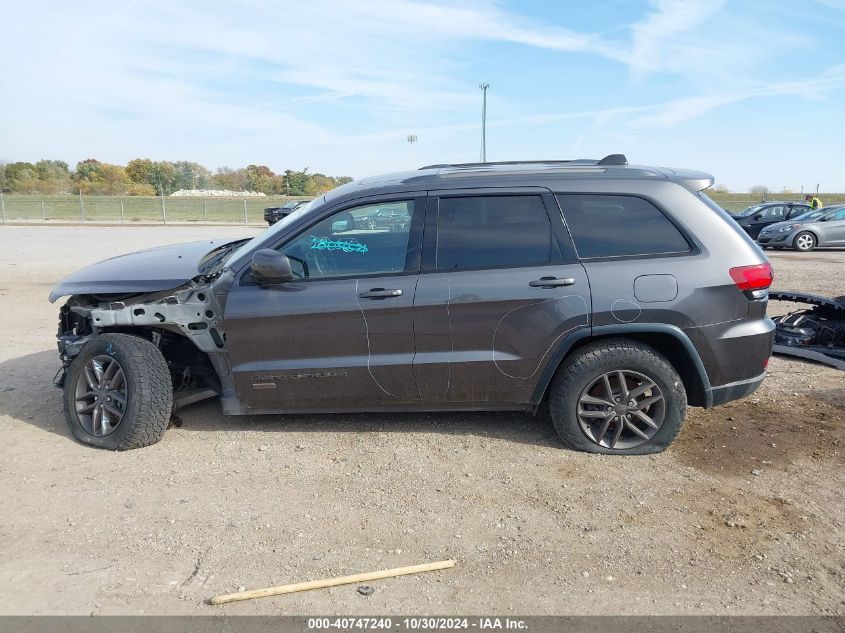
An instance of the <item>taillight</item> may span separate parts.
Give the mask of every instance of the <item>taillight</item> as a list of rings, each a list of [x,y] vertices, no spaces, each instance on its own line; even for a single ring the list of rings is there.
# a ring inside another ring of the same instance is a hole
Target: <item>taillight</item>
[[[734,267],[729,270],[729,274],[740,290],[745,291],[764,290],[770,287],[773,281],[773,271],[770,263],[766,263],[747,266]]]

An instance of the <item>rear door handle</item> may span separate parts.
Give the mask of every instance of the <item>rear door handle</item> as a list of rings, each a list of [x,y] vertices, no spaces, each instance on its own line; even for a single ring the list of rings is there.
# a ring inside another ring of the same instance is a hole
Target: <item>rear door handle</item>
[[[543,277],[539,279],[529,282],[529,286],[533,287],[548,288],[575,285],[575,278],[569,278]]]
[[[404,292],[400,289],[392,289],[374,288],[369,291],[360,293],[359,298],[378,299],[382,299],[401,296]]]

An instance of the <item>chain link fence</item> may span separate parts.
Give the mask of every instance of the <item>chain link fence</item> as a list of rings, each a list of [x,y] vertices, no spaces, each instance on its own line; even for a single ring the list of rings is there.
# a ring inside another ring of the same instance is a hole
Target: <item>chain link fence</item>
[[[269,196],[243,198],[227,197],[130,197],[108,196],[37,196],[0,194],[0,211],[2,223],[91,224],[212,224],[219,223],[264,225],[264,208],[282,206],[291,200],[308,199],[303,197]]]
[[[239,198],[233,197],[166,197],[80,196],[68,195],[42,196],[11,194],[0,194],[0,213],[3,223],[84,224],[216,224],[214,223],[264,225],[264,208],[282,206],[291,200],[308,199],[304,197],[276,196]],[[717,204],[730,211],[737,211],[761,202],[757,196],[715,193],[710,195]],[[819,194],[825,204],[845,202],[845,194]],[[800,200],[796,194],[780,196],[769,194],[769,200]]]

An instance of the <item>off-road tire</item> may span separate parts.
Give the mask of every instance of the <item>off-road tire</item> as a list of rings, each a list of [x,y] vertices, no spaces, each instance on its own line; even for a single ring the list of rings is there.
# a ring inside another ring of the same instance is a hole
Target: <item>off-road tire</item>
[[[170,373],[166,362],[158,348],[149,341],[140,337],[123,334],[105,334],[95,338],[85,345],[69,367],[64,385],[64,406],[65,416],[74,437],[82,443],[101,448],[113,450],[127,450],[151,445],[161,440],[169,420],[173,397]],[[111,434],[100,437],[90,434],[83,427],[76,412],[75,397],[77,381],[87,362],[98,355],[107,355],[116,359],[125,373],[127,402],[123,419]]]
[[[566,446],[576,450],[594,453],[622,455],[638,455],[662,452],[673,441],[680,431],[685,417],[687,401],[685,388],[679,375],[667,358],[650,346],[630,339],[610,339],[588,344],[565,359],[554,376],[549,389],[548,400],[552,421],[560,438]],[[653,437],[639,446],[623,449],[613,449],[597,444],[585,434],[580,425],[578,416],[579,400],[583,391],[602,374],[617,370],[637,372],[643,374],[656,384],[664,396],[666,407],[663,423]]]
[[[808,231],[803,231],[795,236],[792,243],[794,250],[802,252],[809,252],[815,249],[817,245],[817,239],[815,235]],[[809,245],[802,245],[799,244],[799,240]]]

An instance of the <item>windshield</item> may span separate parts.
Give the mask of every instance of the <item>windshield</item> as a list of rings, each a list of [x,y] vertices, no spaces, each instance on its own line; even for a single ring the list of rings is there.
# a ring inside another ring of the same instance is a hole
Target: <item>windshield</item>
[[[296,206],[300,204],[300,201],[290,201],[281,208],[286,209],[292,209],[296,207]]]
[[[285,216],[280,220],[260,233],[250,240],[242,244],[237,250],[233,251],[226,256],[224,260],[236,259],[267,239],[269,237],[277,233],[309,212],[316,204],[319,198],[298,206],[296,210]]]
[[[824,211],[818,210],[813,210],[804,213],[792,219],[795,221],[804,221],[813,220],[822,216]]]
[[[735,214],[740,217],[746,217],[752,214],[756,211],[763,207],[763,205],[752,205],[741,211]]]

